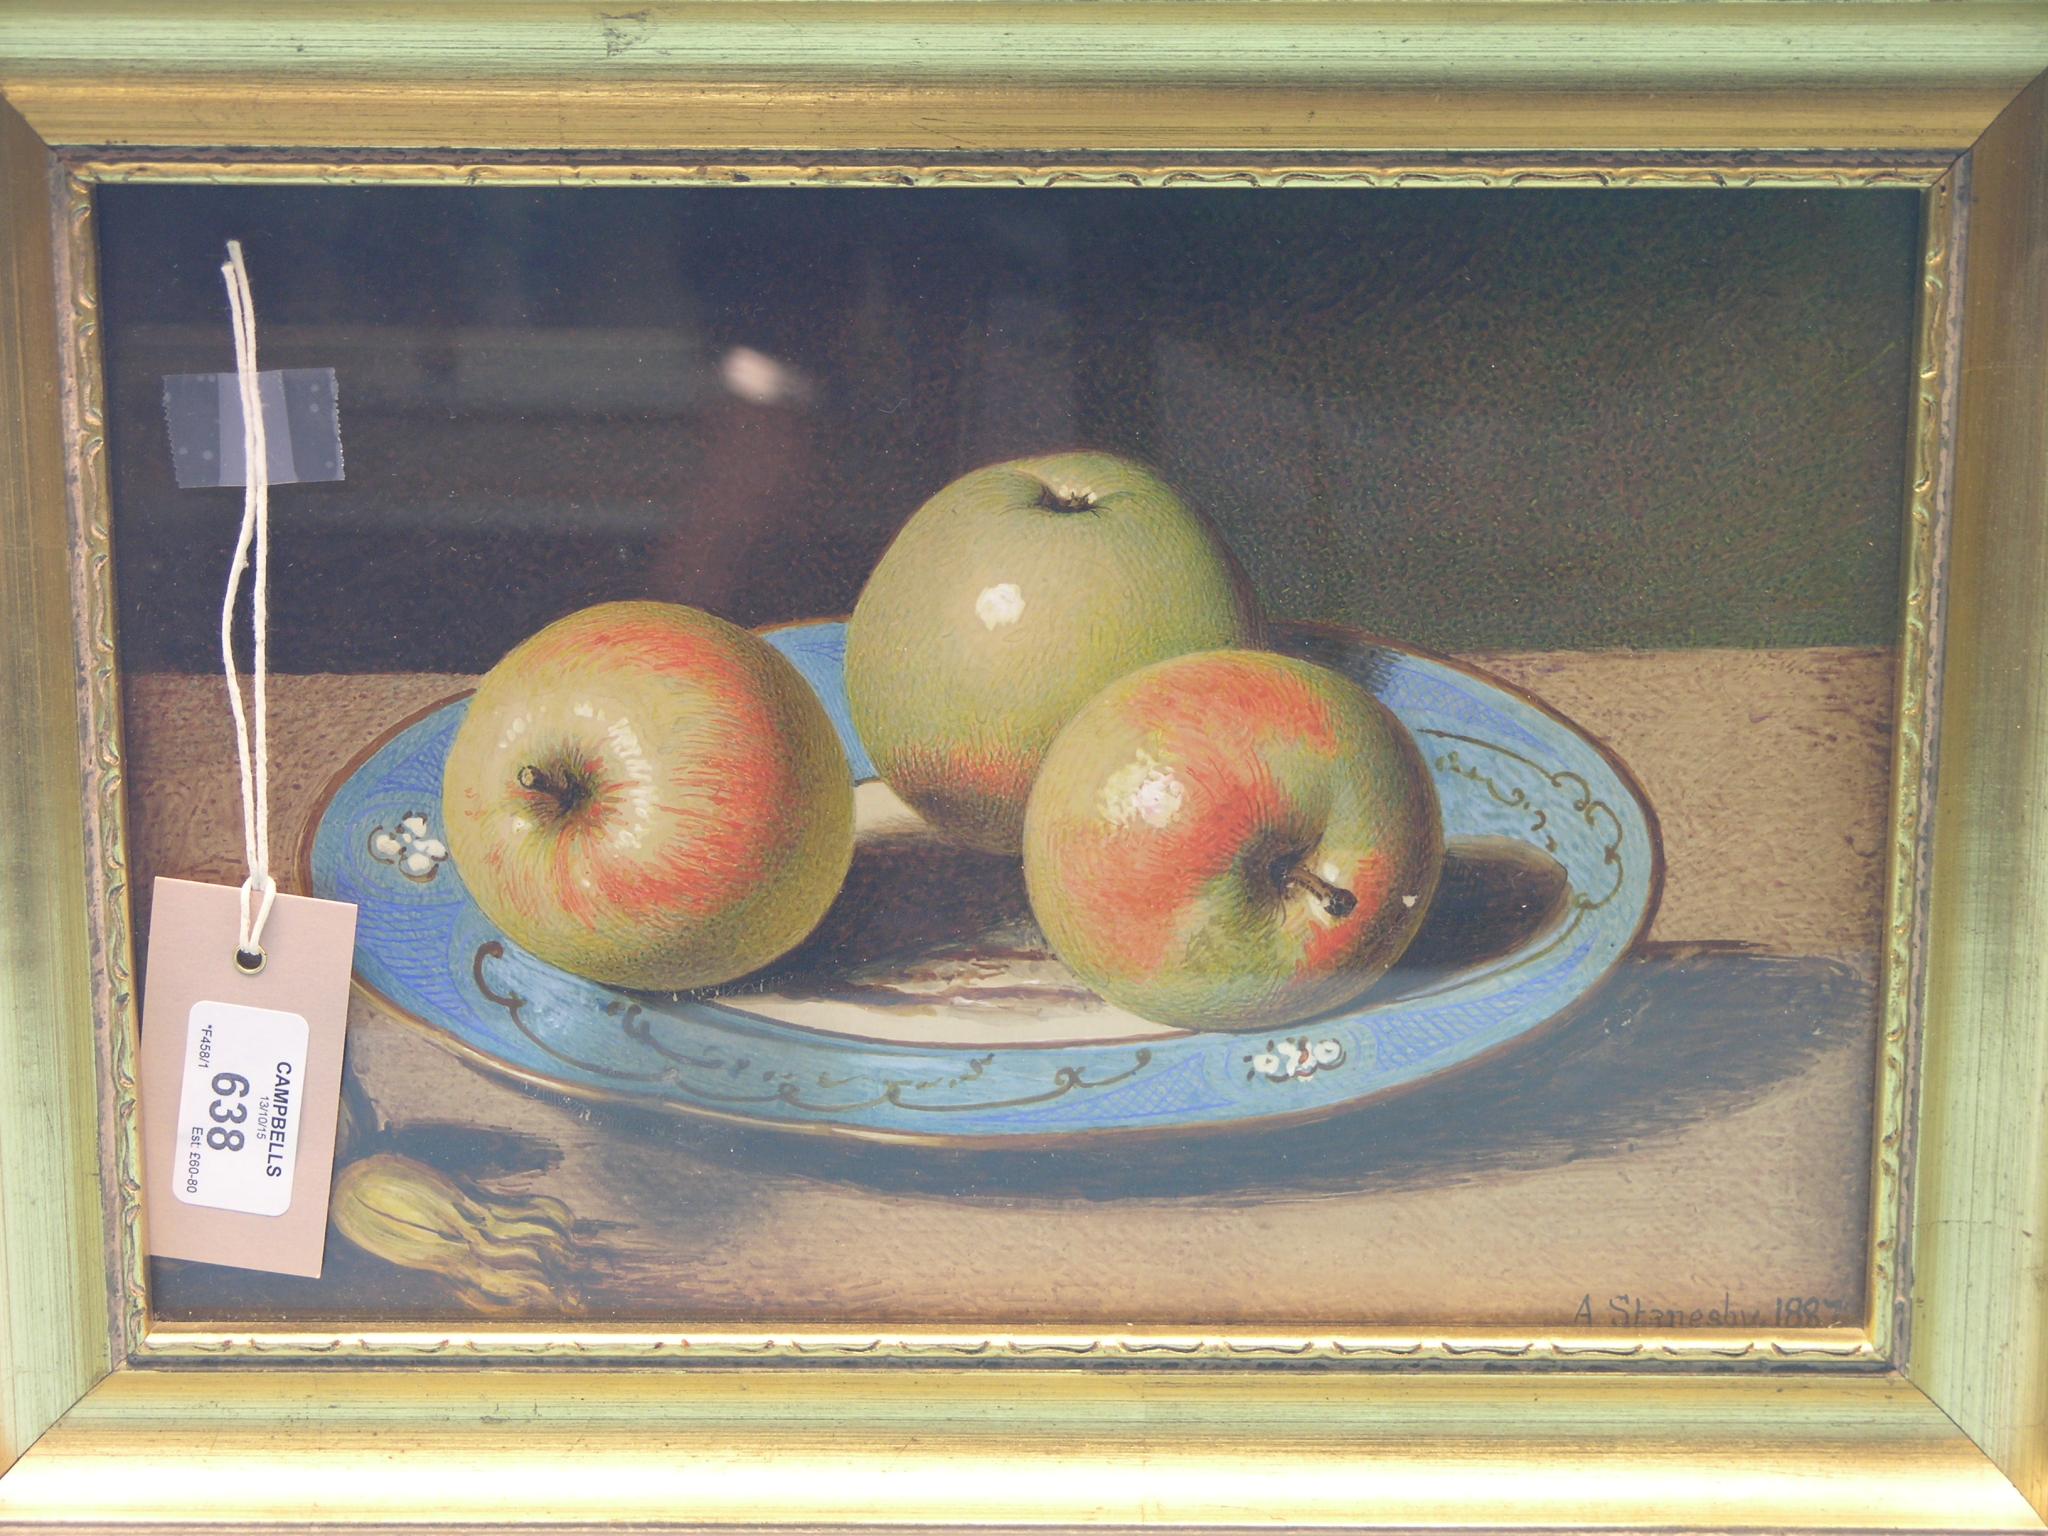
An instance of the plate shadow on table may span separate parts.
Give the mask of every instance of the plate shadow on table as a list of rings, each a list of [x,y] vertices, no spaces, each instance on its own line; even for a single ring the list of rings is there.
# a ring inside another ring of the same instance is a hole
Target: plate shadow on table
[[[1164,1199],[1190,1197],[1246,1203],[1449,1184],[1611,1153],[1740,1106],[1823,1051],[1874,1039],[1875,992],[1865,975],[1841,960],[1768,954],[1734,942],[1643,945],[1573,1013],[1496,1054],[1386,1098],[1305,1123],[1217,1133],[1138,1135],[1028,1149],[962,1150],[785,1134],[627,1109],[593,1110],[623,1136],[672,1144],[703,1160],[749,1170],[971,1201]],[[945,850],[915,836],[865,844],[842,898],[810,941],[777,968],[724,994],[880,977],[858,985],[870,1003],[911,956],[989,951],[998,940],[1025,957],[1037,939],[1014,860]],[[1376,992],[1395,997],[1517,947],[1561,920],[1570,897],[1558,865],[1527,845],[1499,838],[1455,842],[1429,923]],[[1000,990],[1012,977],[983,978]]]
[[[1498,1054],[1403,1093],[1313,1122],[1245,1132],[1129,1138],[1030,1150],[956,1151],[784,1134],[644,1111],[593,1108],[538,1088],[478,1085],[565,1106],[602,1139],[615,1205],[706,1233],[752,1218],[751,1186],[813,1181],[899,1195],[1022,1209],[1076,1201],[1197,1201],[1206,1206],[1264,1204],[1464,1184],[1626,1151],[1714,1116],[1731,1113],[1827,1051],[1871,1048],[1876,1027],[1874,987],[1856,967],[1834,960],[1765,954],[1732,942],[1644,945],[1573,1015]],[[810,978],[900,974],[905,957],[959,946],[962,934],[1010,933],[1026,949],[1035,940],[1014,861],[960,853],[936,865],[924,839],[885,839],[865,849],[840,904],[809,943],[760,984],[786,988]],[[1554,865],[1520,846],[1470,842],[1454,848],[1429,924],[1380,987],[1394,995],[1513,947],[1557,922],[1568,895]],[[450,1291],[439,1275],[400,1268],[334,1239],[324,1280],[310,1281],[158,1262],[158,1302],[164,1316],[289,1320],[333,1312],[339,1298],[373,1294],[385,1316],[446,1316]],[[348,1158],[393,1153],[481,1189],[517,1187],[558,1163],[563,1153],[548,1134],[405,1115],[359,1101]],[[604,1273],[608,1223],[577,1222],[575,1244],[596,1275]]]
[[[702,1158],[890,1191],[1007,1203],[1023,1198],[1109,1200],[1193,1197],[1242,1203],[1450,1185],[1616,1153],[1714,1115],[1731,1113],[1824,1051],[1875,1038],[1874,989],[1853,967],[1837,961],[1761,954],[1738,944],[1646,945],[1579,1011],[1532,1041],[1411,1090],[1318,1120],[1259,1131],[1113,1139],[1099,1145],[1008,1151],[956,1151],[784,1136],[620,1112],[642,1134],[665,1135]]]

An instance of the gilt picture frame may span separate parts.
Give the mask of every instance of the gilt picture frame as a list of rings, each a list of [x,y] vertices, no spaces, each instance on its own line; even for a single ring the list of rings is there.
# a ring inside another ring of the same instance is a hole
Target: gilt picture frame
[[[2048,656],[2041,585],[2048,385],[2038,251],[2048,236],[2048,29],[2027,6],[1840,5],[1103,7],[789,4],[441,8],[410,23],[349,6],[277,24],[262,7],[205,2],[153,15],[21,4],[0,16],[5,145],[6,718],[19,749],[0,779],[7,825],[0,1229],[7,1311],[0,1521],[139,1528],[200,1517],[232,1527],[434,1524],[866,1527],[1175,1526],[2040,1529],[2048,1485],[2039,1228],[2048,1029],[2031,961],[2043,898],[2031,851],[2047,782],[2034,684]],[[94,193],[100,186],[143,183],[1471,186],[1912,187],[1924,201],[1907,528],[1868,1293],[1861,1322],[1819,1331],[1673,1326],[1377,1333],[1248,1329],[417,1328],[370,1316],[350,1328],[192,1329],[153,1319],[138,1227],[125,769],[112,603]],[[571,1446],[588,1477],[557,1475]]]

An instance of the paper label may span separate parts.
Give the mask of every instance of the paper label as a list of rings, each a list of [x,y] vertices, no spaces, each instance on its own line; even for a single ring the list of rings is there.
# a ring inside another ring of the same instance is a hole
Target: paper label
[[[299,1129],[304,1117],[301,1105],[310,1028],[301,1014],[204,1000],[190,1010],[178,1137],[179,1174],[173,1192],[186,1203],[267,1216],[282,1215],[290,1206]]]
[[[322,1271],[338,1115],[356,909],[350,904],[280,894],[264,929],[265,966],[248,976],[233,963],[240,916],[236,888],[160,878],[155,884],[149,929],[141,1046],[141,1109],[149,1251],[160,1256],[313,1277]]]

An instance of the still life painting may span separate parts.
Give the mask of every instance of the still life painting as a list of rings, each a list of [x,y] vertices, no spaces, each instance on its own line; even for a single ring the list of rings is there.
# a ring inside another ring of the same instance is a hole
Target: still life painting
[[[154,874],[235,879],[236,786],[212,644],[237,492],[177,488],[163,431],[162,380],[224,365],[215,253],[231,237],[247,248],[273,366],[335,369],[345,472],[275,492],[271,785],[293,890],[358,906],[344,1117],[325,1274],[313,1281],[157,1261],[154,1306],[162,1323],[336,1325],[351,1319],[775,1327],[1830,1328],[1866,1308],[1919,224],[1911,192],[1438,190],[215,189],[107,187],[100,209],[134,888]]]

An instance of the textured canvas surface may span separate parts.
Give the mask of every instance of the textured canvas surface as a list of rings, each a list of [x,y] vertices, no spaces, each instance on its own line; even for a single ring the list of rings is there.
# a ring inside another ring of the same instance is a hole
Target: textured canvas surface
[[[161,425],[161,376],[228,365],[216,267],[224,238],[247,245],[269,368],[335,368],[349,478],[277,494],[272,787],[281,846],[295,845],[332,773],[410,713],[464,686],[540,625],[599,600],[658,597],[754,626],[847,613],[892,533],[941,485],[987,462],[1088,444],[1145,459],[1215,518],[1272,618],[1342,624],[1472,661],[1565,713],[1629,766],[1663,830],[1663,899],[1644,941],[1587,1003],[1527,1047],[1368,1110],[1265,1135],[1160,1140],[1131,1155],[1070,1148],[998,1155],[842,1144],[577,1103],[459,1056],[363,995],[351,1012],[348,1115],[327,1276],[309,1283],[160,1264],[156,1304],[171,1318],[584,1317],[733,1323],[1663,1325],[1701,1315],[1761,1328],[1853,1318],[1862,1306],[1918,209],[1910,193],[583,191],[129,188],[102,189],[110,419],[134,876],[230,877],[239,846],[227,723],[212,647],[237,493],[177,490]],[[420,1248],[421,1209],[458,1234],[519,1232],[515,1257],[485,1241]],[[930,869],[932,904],[977,901]]]

